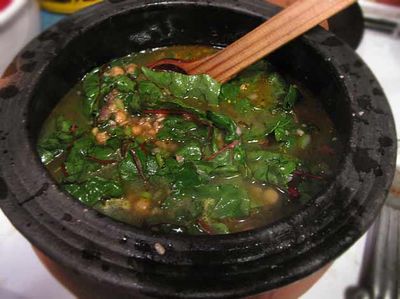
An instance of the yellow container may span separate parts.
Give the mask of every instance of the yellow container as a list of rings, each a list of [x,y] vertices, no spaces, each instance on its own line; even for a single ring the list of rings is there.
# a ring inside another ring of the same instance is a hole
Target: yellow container
[[[41,7],[51,12],[58,13],[70,14],[82,9],[86,7],[102,1],[103,0],[39,0]]]

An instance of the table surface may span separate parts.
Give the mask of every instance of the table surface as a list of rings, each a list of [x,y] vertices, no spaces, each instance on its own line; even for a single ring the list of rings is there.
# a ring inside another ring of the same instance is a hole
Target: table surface
[[[10,223],[0,210],[0,299],[70,299],[74,297],[53,278],[42,265],[34,254],[30,245]],[[357,52],[367,63],[373,71],[385,90],[396,118],[400,118],[400,101],[395,99],[400,99],[400,54],[400,40],[382,33],[367,30],[363,40]],[[365,242],[365,235],[344,254],[338,258],[327,273],[302,299],[334,299],[343,298],[344,291],[348,286],[356,283],[362,259],[362,255]],[[61,17],[48,14],[42,14],[44,28]],[[399,121],[396,126],[399,133]]]

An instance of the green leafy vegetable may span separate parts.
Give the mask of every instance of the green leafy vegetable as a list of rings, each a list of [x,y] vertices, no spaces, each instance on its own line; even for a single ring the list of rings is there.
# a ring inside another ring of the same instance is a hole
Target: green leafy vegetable
[[[80,181],[85,179],[88,174],[100,168],[99,164],[89,160],[87,158],[94,145],[94,139],[90,136],[85,136],[75,141],[71,149],[65,162],[65,168],[68,175],[65,179],[70,182]]]
[[[141,110],[142,102],[140,95],[137,93],[133,93],[128,96],[130,97],[126,97],[125,106],[128,107],[129,111],[133,113],[137,113]]]
[[[297,137],[296,130],[298,127],[295,121],[294,117],[292,113],[282,112],[277,111],[277,116],[269,120],[266,126],[266,135],[273,134],[277,142],[281,142],[287,147],[289,148],[295,145]]]
[[[89,156],[97,159],[106,161],[111,159],[116,158],[116,154],[114,149],[110,147],[97,145],[98,146],[95,146],[88,151],[88,154]]]
[[[248,154],[249,166],[251,169],[255,179],[279,186],[286,186],[288,182],[292,179],[292,175],[295,170],[300,166],[300,162],[297,158],[287,155],[275,152],[263,151],[254,151],[249,153]]]
[[[79,199],[79,200],[87,205],[91,206],[103,199],[112,198],[117,198],[123,196],[123,191],[120,185],[113,181],[107,180],[100,177],[94,177],[80,184],[68,184],[64,185],[65,190],[69,193],[74,197]]]
[[[97,100],[100,94],[100,87],[99,68],[96,68],[93,70],[85,76],[82,82],[83,89],[85,96],[84,102],[83,103],[83,107],[84,113],[88,116],[92,114],[93,112],[97,110],[96,103]]]
[[[221,87],[221,94],[220,96],[223,100],[228,101],[228,100],[232,101],[236,100],[239,95],[240,91],[240,87],[238,84],[234,83],[228,83],[230,82],[223,84]]]
[[[290,85],[287,93],[283,100],[283,104],[282,105],[284,109],[288,111],[292,110],[294,106],[297,99],[298,93],[297,89],[294,85]]]
[[[247,194],[244,190],[237,187],[233,185],[227,184],[218,187],[218,192],[214,195],[216,200],[216,204],[213,210],[210,215],[213,218],[222,219],[230,217],[236,218],[245,217],[249,216],[250,206],[250,200]]]
[[[272,73],[269,77],[268,80],[271,86],[272,90],[272,95],[279,101],[283,99],[286,96],[287,92],[287,84],[284,80],[280,75],[276,73]]]
[[[200,178],[193,163],[190,163],[186,162],[180,167],[175,171],[172,173],[173,183],[173,190],[178,193],[184,192],[193,188],[197,187],[202,183]]]
[[[138,175],[138,171],[134,161],[131,155],[126,155],[126,156],[123,160],[122,159],[118,165],[118,169],[120,177],[123,181],[131,181],[137,179]]]
[[[230,118],[222,114],[213,112],[211,111],[207,111],[207,118],[218,128],[226,131],[225,139],[228,141],[233,141],[238,139],[237,128],[237,126],[234,121]]]
[[[141,81],[138,86],[139,94],[141,98],[145,101],[155,101],[160,99],[164,96],[161,90],[155,83],[148,81]]]
[[[132,80],[126,75],[120,75],[118,76],[104,76],[103,79],[103,83],[102,88],[105,90],[110,90],[114,88],[123,93],[126,93],[133,92],[136,84],[136,82]]]
[[[159,168],[156,157],[152,155],[147,155],[146,158],[145,170],[148,176],[152,176],[152,175],[156,174]]]
[[[176,156],[179,156],[183,158],[185,162],[186,161],[197,161],[201,160],[202,156],[202,151],[200,145],[197,143],[191,142],[187,144],[186,144],[179,149],[176,154]]]
[[[194,140],[204,141],[207,136],[207,130],[204,126],[200,126],[193,122],[184,119],[180,116],[168,116],[163,123],[163,128],[157,133],[157,138],[161,140],[167,140],[182,141],[196,139]]]
[[[296,157],[307,157],[312,138],[316,135],[312,125],[303,126],[293,110],[300,95],[297,85],[291,85],[265,61],[261,61],[248,68],[231,81],[222,85],[207,75],[190,76],[168,71],[156,71],[139,65],[152,57],[140,58],[142,54],[134,54],[90,71],[82,80],[76,91],[79,109],[83,103],[84,114],[79,113],[74,120],[86,129],[77,128],[76,124],[63,118],[50,122],[52,128],[39,139],[38,150],[42,160],[67,192],[84,203],[120,220],[135,224],[140,224],[155,231],[200,234],[224,234],[250,228],[265,215],[267,209],[280,209],[281,203],[274,203],[285,199],[307,201],[324,187],[326,174],[332,174],[332,170],[317,157],[318,162],[309,163]],[[175,53],[166,51],[162,57],[175,57]],[[127,71],[109,71],[114,65]],[[287,189],[281,195],[273,191]],[[140,64],[133,67],[131,63]]]
[[[142,67],[143,74],[151,81],[160,87],[166,89],[174,96],[183,99],[190,97],[204,100],[211,104],[216,105],[218,104],[218,99],[220,92],[221,85],[216,81],[207,75],[194,75],[190,76],[172,72],[166,72],[154,71],[146,67]]]
[[[48,164],[52,162],[55,158],[62,154],[66,149],[82,132],[76,128],[75,129],[72,122],[63,118],[64,117],[57,117],[55,124],[55,129],[53,133],[48,136],[44,137],[40,139],[38,145],[38,149],[41,160],[44,164]]]
[[[236,83],[227,83],[223,85],[222,84],[221,91],[220,101],[225,101],[232,105],[238,113],[246,113],[255,109],[255,108],[249,99],[242,96],[240,96],[240,87],[241,86]]]

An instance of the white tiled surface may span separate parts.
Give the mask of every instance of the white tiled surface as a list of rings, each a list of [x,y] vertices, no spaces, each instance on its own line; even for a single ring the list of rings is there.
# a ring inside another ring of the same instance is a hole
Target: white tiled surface
[[[4,215],[0,211],[0,299],[70,299],[74,298],[44,269],[34,254],[28,242],[13,228]],[[362,44],[358,52],[369,65],[381,83],[388,97],[395,115],[400,118],[400,40],[396,40],[378,32],[367,31]],[[365,238],[363,238],[336,261],[324,277],[301,299],[334,299],[343,298],[343,293],[346,287],[356,282],[361,261]],[[400,132],[399,123],[396,128]]]

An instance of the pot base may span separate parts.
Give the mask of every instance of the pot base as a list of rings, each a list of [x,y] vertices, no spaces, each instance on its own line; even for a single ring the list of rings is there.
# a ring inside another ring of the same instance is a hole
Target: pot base
[[[116,296],[115,292],[107,289],[99,289],[98,285],[92,285],[81,278],[78,273],[74,273],[57,263],[33,246],[32,247],[35,253],[41,262],[52,275],[66,288],[79,299],[98,299],[100,293],[102,298],[115,298]],[[300,280],[280,288],[249,297],[246,299],[279,299],[283,298],[288,299],[296,299],[300,297],[315,285],[327,271],[333,263],[330,263],[312,274]],[[147,298],[142,295],[138,295],[130,298]]]

